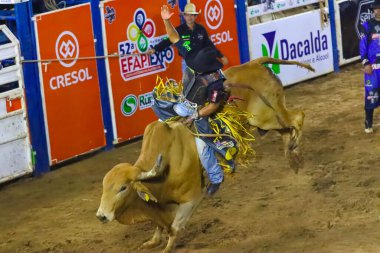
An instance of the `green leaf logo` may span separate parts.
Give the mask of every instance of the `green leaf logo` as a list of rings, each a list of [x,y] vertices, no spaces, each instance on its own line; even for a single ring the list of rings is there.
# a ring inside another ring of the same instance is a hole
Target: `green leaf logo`
[[[137,97],[134,95],[129,95],[125,97],[122,102],[121,107],[122,114],[125,116],[129,116],[133,115],[136,111],[138,106],[137,101]]]
[[[271,57],[277,59],[279,59],[279,51],[278,44],[279,43],[275,42],[275,31],[274,31],[263,34],[263,35],[266,40],[266,44],[262,44],[261,46],[262,54],[264,57]],[[271,64],[271,66],[268,65],[270,64],[265,64],[265,66],[271,69],[275,74],[279,74],[280,72],[280,65],[278,64]]]

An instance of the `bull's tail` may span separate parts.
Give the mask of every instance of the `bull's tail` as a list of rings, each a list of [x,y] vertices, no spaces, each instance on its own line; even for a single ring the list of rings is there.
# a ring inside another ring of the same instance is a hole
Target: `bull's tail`
[[[316,70],[309,64],[307,64],[296,61],[291,61],[279,59],[277,59],[269,57],[261,57],[250,62],[250,64],[261,64],[259,65],[266,64],[275,64],[292,65],[296,65],[307,69],[314,72]]]

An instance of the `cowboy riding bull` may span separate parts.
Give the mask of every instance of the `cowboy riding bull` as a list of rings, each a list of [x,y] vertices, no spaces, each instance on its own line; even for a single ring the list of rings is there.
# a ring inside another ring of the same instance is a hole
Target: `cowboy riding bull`
[[[204,196],[204,181],[203,172],[193,134],[185,125],[179,122],[171,122],[167,123],[158,121],[150,124],[145,129],[140,156],[134,165],[126,163],[118,164],[107,173],[103,181],[103,192],[100,205],[96,215],[103,223],[115,220],[123,224],[130,224],[151,219],[157,226],[154,236],[140,247],[144,248],[151,248],[160,244],[162,231],[165,229],[169,234],[169,240],[163,252],[169,252],[174,248],[174,244],[179,232],[183,229]],[[268,63],[293,64],[313,70],[310,66],[296,62],[279,60],[265,57],[228,69],[225,73],[227,79],[225,83],[231,90],[232,95],[241,98],[235,102],[241,108],[251,112],[255,117],[249,122],[263,131],[276,130],[282,134],[286,145],[288,155],[299,152],[299,140],[301,136],[304,116],[303,112],[291,112],[286,109],[283,90],[280,80],[261,64]]]

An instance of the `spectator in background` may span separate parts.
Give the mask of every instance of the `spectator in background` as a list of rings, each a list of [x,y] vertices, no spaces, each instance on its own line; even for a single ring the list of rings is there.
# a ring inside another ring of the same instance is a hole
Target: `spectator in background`
[[[228,59],[218,50],[210,39],[205,27],[195,22],[198,16],[201,12],[200,10],[196,10],[196,6],[192,3],[188,2],[185,7],[182,13],[185,23],[182,24],[175,28],[179,35],[182,40],[186,41],[191,49],[197,52],[204,48],[209,47],[213,48],[217,51],[218,55],[217,55],[221,62],[224,66],[228,64]],[[167,37],[165,39],[146,52],[149,54],[151,54],[162,51],[173,44]],[[193,71],[186,66],[184,73],[183,83],[186,84],[193,75]],[[184,53],[179,52],[180,56],[184,58]]]
[[[363,36],[361,37],[359,49],[362,62],[364,69],[365,103],[364,110],[365,108],[365,133],[373,133],[373,117],[374,109],[379,106],[379,99],[380,77],[380,0],[376,0],[371,6],[375,16],[363,24],[362,31]]]

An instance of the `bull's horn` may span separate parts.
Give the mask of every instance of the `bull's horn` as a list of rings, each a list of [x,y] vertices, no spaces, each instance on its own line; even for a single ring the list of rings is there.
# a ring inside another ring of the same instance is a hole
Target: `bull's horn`
[[[141,172],[140,175],[137,176],[137,180],[144,180],[156,177],[161,175],[164,171],[165,166],[162,166],[162,154],[159,154],[155,164],[153,168],[149,171],[145,172]]]

